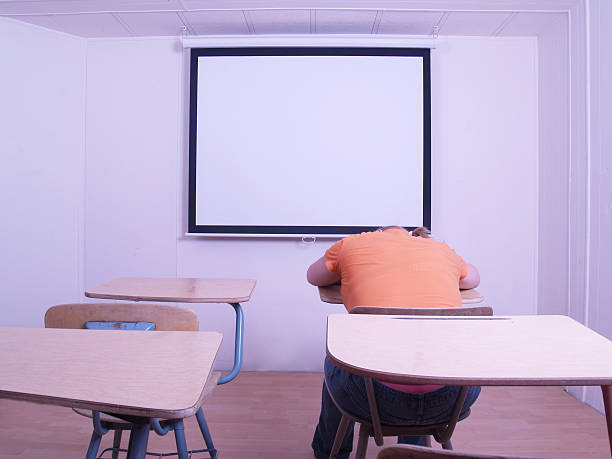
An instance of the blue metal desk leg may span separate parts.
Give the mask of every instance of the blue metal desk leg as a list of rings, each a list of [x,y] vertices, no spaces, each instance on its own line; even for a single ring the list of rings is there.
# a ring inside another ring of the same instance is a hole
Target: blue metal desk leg
[[[122,431],[120,429],[116,429],[114,433],[113,444],[113,448],[112,455],[111,459],[119,459],[119,451],[121,444]]]
[[[236,314],[235,341],[234,364],[230,372],[220,377],[217,384],[224,384],[234,379],[238,374],[240,370],[242,362],[243,339],[244,321],[244,317],[242,309],[239,303],[231,303],[231,305],[234,309]]]
[[[182,419],[178,419],[173,422],[173,427],[175,434],[175,440],[176,442],[178,459],[188,459],[188,455],[185,436],[184,431],[184,425]]]
[[[214,447],[213,441],[204,416],[202,408],[200,408],[196,413],[196,418],[200,429],[206,444],[207,449],[209,450],[209,454],[212,459],[217,459],[217,451]]]
[[[220,377],[217,384],[224,384],[233,380],[239,373],[242,363],[243,340],[244,320],[244,315],[241,307],[239,303],[230,303],[234,309],[236,314],[235,337],[234,362],[233,368],[226,374]],[[214,445],[201,407],[196,413],[196,417],[210,455],[211,459],[217,459],[217,452]]]
[[[100,444],[102,436],[99,434],[94,430],[91,437],[88,449],[86,455],[86,459],[96,459]]]
[[[98,451],[102,436],[104,436],[109,430],[102,426],[100,415],[99,411],[92,411],[93,432],[91,437],[90,442],[86,455],[86,459],[96,459]]]
[[[137,423],[132,424],[127,455],[127,459],[145,459],[146,450],[150,428],[150,424],[147,419],[147,422]]]

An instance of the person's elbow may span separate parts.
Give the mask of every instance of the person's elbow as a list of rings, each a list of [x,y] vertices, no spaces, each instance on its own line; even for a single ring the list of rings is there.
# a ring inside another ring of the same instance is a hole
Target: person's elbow
[[[309,283],[315,286],[325,286],[334,284],[340,281],[340,276],[328,270],[325,264],[324,258],[321,258],[314,263],[308,268],[306,278]]]
[[[314,272],[313,265],[311,265],[308,269],[306,275],[307,282],[311,284],[311,285],[318,286],[318,281],[317,277]]]
[[[459,281],[459,289],[471,289],[475,288],[479,285],[480,281],[480,276],[479,272],[476,267],[470,264],[467,264],[467,275]]]

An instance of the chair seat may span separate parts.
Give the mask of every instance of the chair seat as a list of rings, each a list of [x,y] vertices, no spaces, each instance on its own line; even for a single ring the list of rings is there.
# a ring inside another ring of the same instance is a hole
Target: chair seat
[[[214,389],[217,385],[218,381],[221,376],[221,372],[215,371],[210,376],[204,388],[203,393],[203,401],[205,401],[212,393]],[[128,422],[120,418],[111,415],[106,413],[100,412],[100,421],[110,423],[124,423],[129,424]],[[93,416],[92,411],[90,410],[78,408],[71,408],[74,412],[80,415],[91,419]]]
[[[329,389],[327,380],[325,380],[325,387],[330,398],[342,415],[336,434],[330,455],[330,459],[335,459],[340,448],[342,440],[350,423],[354,422],[360,424],[359,435],[355,459],[365,459],[366,450],[369,436],[373,436],[377,445],[382,446],[384,436],[423,435],[426,446],[430,446],[430,434],[445,449],[452,449],[451,438],[457,422],[469,416],[470,410],[461,413],[467,393],[468,387],[462,387],[451,416],[447,422],[438,424],[418,426],[386,425],[381,423],[374,393],[372,378],[363,376],[372,420],[363,419],[348,411],[337,402]]]
[[[449,427],[451,420],[450,421],[436,424],[422,425],[393,425],[381,423],[382,432],[384,436],[420,435],[431,435],[435,436],[446,431]],[[342,408],[340,411],[344,414],[346,414],[356,422],[368,428],[370,436],[374,436],[373,423],[369,420],[363,419]],[[461,421],[468,417],[471,411],[468,409],[459,416],[456,422]]]

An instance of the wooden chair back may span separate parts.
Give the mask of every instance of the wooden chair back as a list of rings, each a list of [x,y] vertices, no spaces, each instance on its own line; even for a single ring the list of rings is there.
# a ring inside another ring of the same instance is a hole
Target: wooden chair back
[[[418,316],[422,315],[441,316],[493,316],[493,309],[489,306],[465,306],[455,307],[433,308],[408,308],[386,307],[360,306],[355,306],[350,311],[351,314],[367,314],[390,315],[414,315]]]
[[[48,309],[45,315],[45,328],[58,328],[79,329],[84,328],[86,323],[95,321],[132,322],[151,322],[155,324],[155,331],[199,331],[199,325],[198,316],[192,310],[180,307],[141,303],[112,303],[81,303],[56,305]]]
[[[409,445],[398,445],[384,448],[378,453],[377,459],[536,459],[534,458],[489,454],[463,453],[450,450],[442,450],[424,447]]]

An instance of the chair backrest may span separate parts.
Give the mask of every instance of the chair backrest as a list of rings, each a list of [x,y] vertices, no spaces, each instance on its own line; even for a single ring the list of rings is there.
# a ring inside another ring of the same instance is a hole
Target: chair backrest
[[[355,306],[350,311],[351,314],[368,314],[391,315],[416,315],[449,316],[493,316],[493,309],[489,306],[469,306],[434,308],[407,308],[385,307],[361,306]]]
[[[464,453],[451,450],[443,450],[417,446],[407,445],[398,445],[384,448],[378,454],[377,459],[536,459],[534,458],[491,454],[493,455],[484,454]]]
[[[162,331],[199,331],[199,325],[198,317],[192,310],[180,307],[153,304],[137,303],[78,303],[57,305],[48,309],[45,315],[45,328],[60,328],[79,329],[84,328],[87,322],[102,322],[106,321],[121,322],[150,322],[155,324],[155,330]]]

